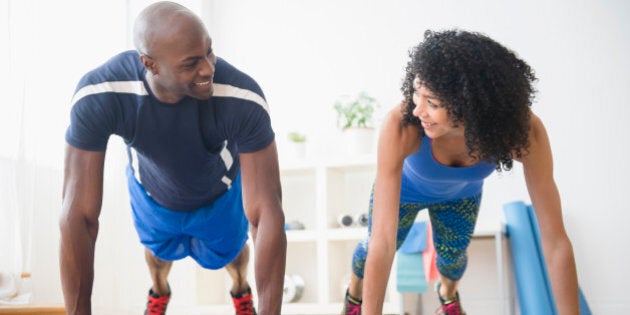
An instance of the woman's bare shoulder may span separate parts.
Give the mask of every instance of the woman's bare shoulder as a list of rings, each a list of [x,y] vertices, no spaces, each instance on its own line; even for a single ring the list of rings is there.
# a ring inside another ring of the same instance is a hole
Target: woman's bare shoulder
[[[396,106],[387,113],[383,122],[380,135],[379,145],[379,149],[385,149],[403,158],[418,150],[420,143],[420,131],[418,126],[411,124],[403,124],[403,115],[400,106]]]

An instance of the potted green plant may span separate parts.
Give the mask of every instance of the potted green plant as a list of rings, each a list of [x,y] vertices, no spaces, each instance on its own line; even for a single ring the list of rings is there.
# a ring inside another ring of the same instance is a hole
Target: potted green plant
[[[288,133],[288,139],[290,143],[290,152],[292,157],[300,159],[305,157],[306,153],[306,142],[307,138],[305,134],[296,131],[292,131]]]
[[[305,143],[306,141],[306,135],[296,131],[293,131],[289,133],[288,136],[289,141],[293,142],[294,143]]]
[[[378,105],[376,99],[370,96],[365,92],[361,92],[356,97],[352,98],[345,96],[342,97],[335,102],[334,107],[337,113],[337,124],[342,130],[346,130],[349,128],[369,128],[373,127],[373,115],[375,110]]]
[[[337,125],[343,131],[346,153],[353,155],[369,154],[373,151],[374,143],[374,113],[378,106],[377,100],[369,95],[365,92],[360,92],[356,97],[341,96],[334,104],[334,108],[337,114]]]

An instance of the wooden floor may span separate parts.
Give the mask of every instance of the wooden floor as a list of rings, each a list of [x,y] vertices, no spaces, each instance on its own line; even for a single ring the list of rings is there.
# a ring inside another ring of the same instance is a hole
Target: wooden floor
[[[5,315],[13,314],[18,315],[29,315],[27,314],[36,315],[34,314],[41,315],[64,315],[66,314],[65,310],[63,306],[12,306],[8,307],[4,306],[0,306],[0,314]]]

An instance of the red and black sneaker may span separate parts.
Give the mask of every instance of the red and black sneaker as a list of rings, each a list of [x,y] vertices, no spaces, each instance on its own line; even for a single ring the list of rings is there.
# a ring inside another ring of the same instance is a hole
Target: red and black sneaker
[[[230,292],[236,312],[236,315],[257,315],[253,302],[253,300],[250,287],[247,290],[238,294],[234,294]]]
[[[161,296],[157,295],[152,289],[149,292],[146,310],[145,309],[144,315],[164,315],[166,311],[167,306],[170,299],[170,290],[167,295]]]

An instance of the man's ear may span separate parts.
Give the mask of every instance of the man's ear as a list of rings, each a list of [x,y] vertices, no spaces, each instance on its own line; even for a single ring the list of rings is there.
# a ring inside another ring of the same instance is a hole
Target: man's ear
[[[142,63],[146,69],[154,75],[157,75],[159,71],[159,67],[157,63],[150,56],[146,55],[141,55],[140,57]]]

